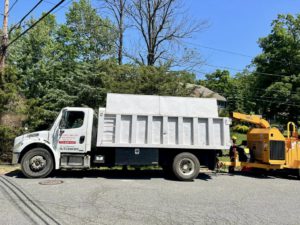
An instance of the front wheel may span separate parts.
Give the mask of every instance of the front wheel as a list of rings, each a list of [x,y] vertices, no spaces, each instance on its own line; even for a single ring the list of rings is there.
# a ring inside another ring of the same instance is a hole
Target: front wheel
[[[42,178],[47,176],[53,171],[54,165],[53,159],[50,153],[50,152],[43,148],[35,148],[25,153],[21,161],[21,168],[24,175],[29,178]]]
[[[199,173],[200,169],[200,164],[198,158],[193,154],[186,152],[184,152],[179,154],[174,158],[173,163],[173,171],[175,175],[179,180],[184,181],[191,181],[197,177]]]

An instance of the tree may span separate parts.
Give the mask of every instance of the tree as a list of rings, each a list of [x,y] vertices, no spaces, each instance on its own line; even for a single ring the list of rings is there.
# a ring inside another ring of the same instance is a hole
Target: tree
[[[92,7],[88,0],[79,0],[78,2],[74,2],[66,14],[66,24],[61,26],[59,37],[59,41],[63,43],[65,50],[68,54],[67,56],[75,59],[81,61],[92,61],[109,57],[113,56],[115,50],[116,30],[110,20],[106,19],[102,19],[97,13],[96,9]]]
[[[26,99],[31,112],[28,115],[28,119],[27,123],[32,130],[48,128],[57,114],[63,107],[70,106],[88,106],[94,108],[99,107],[105,101],[101,71],[96,71],[94,64],[99,59],[94,59],[90,62],[90,55],[86,57],[83,53],[78,54],[78,47],[82,42],[82,38],[66,39],[65,33],[61,29],[67,30],[64,25],[60,26],[56,23],[54,16],[49,16],[39,24],[30,32],[15,44],[11,46],[9,57],[9,62],[17,71],[16,73],[19,80],[19,88]],[[31,24],[36,20],[32,19],[26,23]],[[11,35],[16,35],[22,30],[18,30]],[[72,40],[72,45],[68,45],[68,40]],[[72,35],[66,37],[72,37]]]
[[[59,45],[55,40],[58,27],[54,15],[49,15],[29,33],[13,45],[10,48],[8,59],[9,64],[17,69],[17,74],[19,79],[22,80],[21,85],[21,89],[27,98],[37,98],[44,95],[46,90],[54,84],[54,77],[49,77],[49,73],[59,65],[59,56],[63,55],[63,52],[59,50]],[[35,19],[31,18],[25,25],[29,26],[34,23]],[[21,28],[12,33],[12,37],[16,36],[21,32]]]
[[[219,69],[214,72],[210,74],[206,74],[204,80],[197,81],[198,83],[225,97],[227,100],[227,105],[226,110],[228,113],[236,111],[241,112],[245,112],[249,113],[255,111],[255,106],[252,96],[253,92],[252,87],[254,82],[253,75],[246,71],[239,73],[234,76],[230,75],[229,71],[225,70],[219,70]]]
[[[98,70],[105,73],[104,77],[103,75],[104,85],[107,92],[120,93],[141,94],[154,95],[189,96],[190,93],[186,86],[187,83],[194,83],[195,78],[193,74],[184,71],[172,72],[168,71],[168,68],[164,67],[143,66],[139,66],[127,65],[117,66],[113,63],[100,63],[98,66]]]
[[[102,0],[105,4],[105,6],[112,14],[116,22],[117,31],[118,35],[117,46],[117,56],[118,64],[122,66],[123,55],[124,37],[124,33],[127,27],[125,23],[125,21],[127,13],[127,5],[128,1],[126,0]]]
[[[146,47],[146,54],[143,55],[140,50],[139,58],[135,57],[135,60],[141,64],[153,66],[160,61],[168,62],[174,59],[169,51],[172,44],[178,43],[183,39],[190,37],[193,33],[202,29],[207,22],[197,23],[185,17],[180,18],[182,6],[179,0],[133,0],[128,9],[130,15],[136,28],[141,35],[143,41]]]
[[[258,96],[257,101],[261,112],[272,118],[274,115],[284,118],[285,121],[290,120],[296,121],[297,119],[300,106],[299,96],[300,92],[300,33],[300,15],[295,16],[289,15],[280,15],[273,21],[271,33],[266,37],[260,39],[259,44],[263,52],[254,59],[254,65],[256,66],[256,70],[254,74],[256,77],[256,95]]]

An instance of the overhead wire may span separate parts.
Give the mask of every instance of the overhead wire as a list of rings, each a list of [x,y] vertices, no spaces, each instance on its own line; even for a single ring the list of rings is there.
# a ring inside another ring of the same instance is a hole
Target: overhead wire
[[[245,70],[235,68],[226,66],[213,65],[213,64],[204,63],[203,65],[205,65],[209,67],[216,68],[221,68],[231,70],[233,70],[237,72],[245,72],[245,71]],[[285,77],[290,75],[279,74],[271,73],[260,72],[252,71],[246,71],[246,72],[252,73],[254,74],[258,74],[263,75],[270,76]]]
[[[269,73],[268,73],[252,71],[243,70],[231,67],[225,66],[215,65],[213,64],[203,63],[203,65],[214,68],[218,69],[222,69],[231,70],[242,73],[246,72],[250,74],[256,74],[270,76],[282,77],[286,77],[290,75],[279,74]],[[208,72],[197,70],[194,69],[193,71],[204,75],[209,74],[211,74]]]
[[[239,98],[242,99],[251,99],[256,101],[260,101],[272,103],[276,104],[283,105],[293,106],[300,107],[300,105],[296,104],[292,104],[289,100],[285,102],[282,102],[283,99],[278,99],[278,98],[266,96],[253,95],[249,96],[240,96],[234,95],[229,97],[224,97],[228,100],[226,101],[234,101]],[[226,96],[226,93],[222,92],[215,92],[221,95]],[[287,98],[284,99],[285,101]]]
[[[70,0],[68,1],[63,5],[60,6],[57,10],[52,13],[55,14],[64,8],[68,8],[66,6],[72,2],[74,0]]]
[[[192,46],[208,49],[214,51],[222,52],[228,54],[235,55],[247,58],[251,58],[252,59],[256,57],[242,53],[229,50],[222,49],[213,47],[200,44],[188,42],[185,41],[184,43],[185,43]],[[271,59],[273,60],[271,61],[283,63],[287,63],[286,61],[282,60]],[[298,63],[290,63],[290,65],[295,65],[300,66],[300,64]]]
[[[9,47],[11,45],[24,35],[30,30],[32,29],[40,22],[52,12],[62,4],[65,0],[60,0],[58,3],[47,12],[35,22],[30,26],[14,39],[8,43],[9,44],[5,47]],[[40,0],[42,1],[44,0]]]
[[[8,13],[12,11],[12,10],[18,1],[19,0],[15,0],[11,7],[9,8]]]
[[[269,76],[285,77],[289,76],[288,74],[286,75],[282,74],[268,73],[263,72],[249,71],[236,68],[232,67],[217,65],[205,63],[201,64],[203,65],[214,68],[218,69],[222,68],[221,69],[231,70],[242,73],[245,72],[255,74],[257,74]],[[208,72],[198,70],[193,70],[198,73],[204,74],[205,75],[210,73]]]
[[[265,89],[261,88],[257,88],[254,87],[250,89],[256,90],[260,90],[266,92],[280,92],[277,90],[268,90],[268,91]],[[198,70],[193,70],[196,72],[204,75],[211,74],[209,73],[204,71]],[[300,93],[293,91],[289,91],[290,94],[296,94],[296,95]]]
[[[256,95],[244,97],[242,96],[233,95],[232,97],[225,97],[227,101],[231,102],[234,101],[239,98],[240,99],[251,99],[253,100],[267,102],[276,104],[283,105],[293,106],[300,107],[300,105],[296,104],[292,104],[288,101],[289,102],[284,102],[280,101],[282,99],[272,98],[273,97],[268,98],[261,96],[256,96]],[[225,93],[219,92],[217,92],[218,94],[225,95]],[[276,101],[277,99],[278,101]]]
[[[57,4],[53,2],[48,0],[44,0],[44,2],[52,5],[53,5]],[[60,7],[68,9],[67,7],[63,6]]]
[[[203,45],[188,42],[184,42],[191,45],[197,46],[208,49],[225,53],[229,54],[236,55],[249,58],[254,58],[253,56],[247,55],[245,54],[232,51],[225,50]],[[245,70],[240,69],[232,67],[226,66],[215,65],[206,63],[202,64],[206,66],[219,69],[220,68],[231,70],[238,72],[245,72]],[[270,73],[254,71],[249,71],[249,73],[270,76],[285,77],[290,75],[287,74],[282,74]],[[300,64],[298,64],[292,63],[295,65],[300,65]],[[275,60],[273,61],[277,61],[279,60]],[[284,61],[280,61],[281,63]],[[208,74],[206,73],[204,72],[204,74]]]
[[[20,27],[23,21],[37,8],[43,1],[44,0],[40,0],[39,2],[35,4],[33,8],[30,8],[32,9],[28,11],[16,24],[9,30],[9,34],[15,29]]]
[[[255,96],[251,97],[245,97],[233,96],[236,98],[248,99],[249,101],[249,98],[253,100],[267,102],[280,105],[285,105],[297,107],[300,107],[300,105],[296,104],[292,104],[289,102],[288,102],[272,101],[267,99],[256,97]],[[233,98],[229,98],[228,101],[235,101],[235,99]]]

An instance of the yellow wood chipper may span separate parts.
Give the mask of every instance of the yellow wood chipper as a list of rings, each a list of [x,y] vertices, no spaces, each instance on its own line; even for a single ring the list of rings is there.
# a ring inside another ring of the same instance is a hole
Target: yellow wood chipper
[[[250,156],[247,160],[241,160],[238,151],[234,151],[234,156],[231,160],[231,162],[222,162],[222,164],[231,167],[258,168],[269,170],[276,170],[283,169],[290,170],[290,172],[296,174],[299,178],[300,174],[300,142],[295,123],[291,122],[287,123],[287,136],[286,138],[278,128],[270,126],[269,122],[256,115],[247,115],[235,112],[234,112],[231,118],[238,120],[247,122],[256,125],[247,132],[247,148],[249,148]]]

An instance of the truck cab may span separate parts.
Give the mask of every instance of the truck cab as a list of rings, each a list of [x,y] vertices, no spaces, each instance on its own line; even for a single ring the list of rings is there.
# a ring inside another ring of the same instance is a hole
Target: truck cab
[[[62,109],[52,126],[50,130],[30,133],[19,136],[15,138],[13,152],[13,163],[21,163],[22,170],[27,177],[46,177],[53,169],[68,168],[88,168],[90,164],[89,156],[87,156],[87,152],[90,152],[92,148],[92,135],[95,135],[96,129],[93,129],[93,122],[95,119],[95,112],[90,108],[72,107],[68,107]]]

